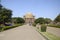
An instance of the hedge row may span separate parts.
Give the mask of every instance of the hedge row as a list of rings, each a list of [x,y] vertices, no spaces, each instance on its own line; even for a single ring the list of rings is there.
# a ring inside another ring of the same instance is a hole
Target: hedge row
[[[60,28],[60,25],[51,24],[47,26],[53,27]]]
[[[21,24],[17,24],[13,26],[10,26],[0,27],[0,31],[8,30],[9,29],[17,27],[23,25]]]

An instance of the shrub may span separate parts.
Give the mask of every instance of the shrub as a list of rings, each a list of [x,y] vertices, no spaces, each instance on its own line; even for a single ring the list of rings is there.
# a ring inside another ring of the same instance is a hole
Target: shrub
[[[31,24],[35,27],[36,25],[36,23]]]
[[[2,31],[2,28],[4,27],[0,27],[0,31]]]
[[[41,24],[41,30],[42,32],[46,32],[47,26],[43,24],[42,26]]]

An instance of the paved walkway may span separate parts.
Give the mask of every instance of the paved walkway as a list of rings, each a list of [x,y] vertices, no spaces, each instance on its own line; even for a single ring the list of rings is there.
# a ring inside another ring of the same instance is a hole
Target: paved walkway
[[[39,34],[32,26],[25,25],[23,26],[18,27],[5,31],[0,33],[0,40],[45,40],[44,37]]]

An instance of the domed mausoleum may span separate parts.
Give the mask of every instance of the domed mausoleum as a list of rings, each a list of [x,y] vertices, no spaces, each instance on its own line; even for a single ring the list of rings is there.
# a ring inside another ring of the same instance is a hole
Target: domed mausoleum
[[[33,24],[35,19],[35,17],[36,16],[32,15],[33,14],[29,12],[27,13],[25,14],[27,15],[24,15],[25,24]]]

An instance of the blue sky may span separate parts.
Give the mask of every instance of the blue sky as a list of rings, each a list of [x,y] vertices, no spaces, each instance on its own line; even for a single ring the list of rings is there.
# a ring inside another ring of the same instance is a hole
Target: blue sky
[[[36,18],[42,17],[54,19],[60,12],[60,0],[2,0],[1,3],[3,6],[7,8],[12,10],[13,12],[12,11],[13,15],[12,17],[23,17],[27,12],[31,12],[34,16],[35,15]]]

